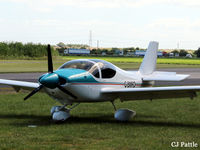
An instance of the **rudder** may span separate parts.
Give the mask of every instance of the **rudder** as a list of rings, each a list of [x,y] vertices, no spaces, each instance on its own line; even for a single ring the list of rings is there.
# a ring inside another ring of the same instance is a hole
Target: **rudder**
[[[150,42],[144,57],[141,66],[140,64],[139,72],[143,75],[148,75],[154,72],[156,68],[157,56],[157,52],[159,43],[155,41],[152,41]]]

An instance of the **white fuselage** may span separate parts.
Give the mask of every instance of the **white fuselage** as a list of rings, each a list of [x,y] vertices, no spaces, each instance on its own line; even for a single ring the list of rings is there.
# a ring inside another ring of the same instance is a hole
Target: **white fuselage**
[[[129,72],[116,67],[116,75],[112,78],[108,79],[96,78],[93,76],[97,83],[66,83],[63,87],[73,93],[79,98],[75,99],[64,93],[60,90],[57,88],[53,89],[45,88],[45,91],[54,99],[58,101],[63,104],[71,104],[75,102],[96,102],[109,101],[113,101],[114,96],[109,97],[105,97],[101,95],[101,89],[106,88],[116,89],[127,88],[136,88],[141,87],[142,83],[142,79],[140,73],[138,72]]]

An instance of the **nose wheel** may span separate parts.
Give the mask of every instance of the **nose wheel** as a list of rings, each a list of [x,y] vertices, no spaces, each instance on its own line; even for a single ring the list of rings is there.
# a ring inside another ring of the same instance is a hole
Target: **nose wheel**
[[[115,111],[114,118],[119,121],[128,121],[133,118],[136,114],[136,111],[131,110],[127,109],[118,109],[117,111],[115,104],[114,106],[114,102],[111,102],[113,106]]]
[[[67,105],[59,106],[54,106],[52,107],[50,113],[51,111],[52,119],[53,121],[58,122],[63,122],[69,118],[70,118],[70,111],[74,108],[79,105],[79,103],[75,105],[70,108],[66,108]]]

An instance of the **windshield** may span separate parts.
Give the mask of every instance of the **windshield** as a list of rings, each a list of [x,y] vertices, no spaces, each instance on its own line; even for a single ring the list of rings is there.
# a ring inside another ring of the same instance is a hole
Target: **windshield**
[[[100,68],[101,72],[101,77],[104,78],[113,78],[114,77],[116,73],[116,69],[114,65],[113,64],[103,60],[94,59],[90,59],[93,61],[97,63]]]
[[[116,68],[113,64],[103,60],[93,59],[84,59],[86,60],[82,59],[78,59],[80,60],[74,60],[67,62],[60,67],[59,69],[63,69],[72,68],[85,70],[89,72],[94,76],[97,78],[100,78],[100,71],[101,73],[101,77],[104,78],[111,78],[115,76],[116,72]]]
[[[74,60],[67,62],[60,67],[59,69],[63,69],[70,68],[80,69],[88,71],[94,64],[94,63],[90,61],[80,60]]]
[[[60,67],[59,69],[63,69],[72,68],[85,70],[89,72],[97,78],[98,78],[100,77],[98,67],[99,66],[95,65],[95,62],[87,60],[74,60],[67,62]]]

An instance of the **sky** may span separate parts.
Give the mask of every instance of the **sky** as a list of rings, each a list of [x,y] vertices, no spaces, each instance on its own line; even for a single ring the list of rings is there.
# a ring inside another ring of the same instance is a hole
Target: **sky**
[[[10,42],[15,41],[26,43],[28,42],[49,44],[56,44],[60,42],[75,44],[89,44],[89,32],[92,31],[92,46],[96,48],[98,39],[100,47],[134,47],[147,48],[149,41],[159,41],[159,49],[192,49],[196,50],[200,45],[200,0],[0,0],[0,41]]]

